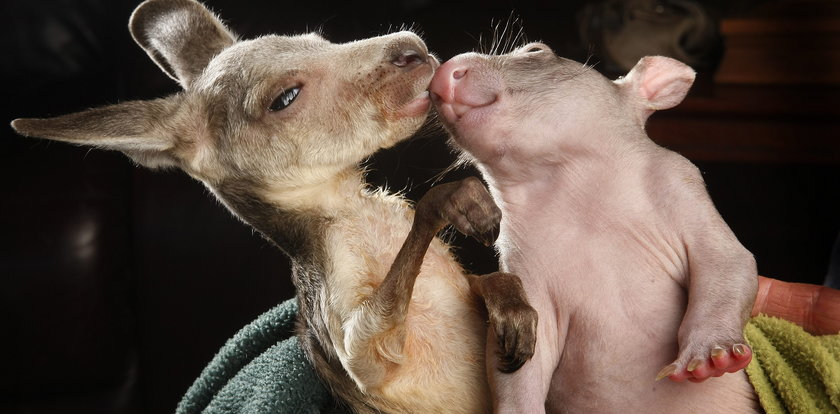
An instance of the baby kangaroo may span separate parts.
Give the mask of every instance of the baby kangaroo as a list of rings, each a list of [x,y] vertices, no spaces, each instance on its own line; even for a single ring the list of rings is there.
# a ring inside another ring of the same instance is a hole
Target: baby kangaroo
[[[301,346],[336,397],[357,412],[481,413],[491,409],[484,359],[488,318],[499,339],[501,370],[514,371],[531,356],[535,341],[536,313],[527,303],[519,278],[502,272],[479,277],[465,274],[437,233],[447,223],[489,244],[494,240],[501,214],[478,179],[436,186],[412,209],[403,198],[365,187],[359,161],[411,135],[424,122],[431,103],[426,90],[438,64],[419,37],[407,31],[344,44],[333,44],[314,34],[298,36],[267,36],[241,42],[206,8],[194,0],[147,0],[134,11],[129,24],[134,39],[165,72],[181,84],[183,92],[157,100],[125,102],[49,119],[16,119],[11,125],[22,134],[122,151],[138,163],[150,167],[177,167],[204,183],[226,207],[291,256],[300,312],[298,330]]]

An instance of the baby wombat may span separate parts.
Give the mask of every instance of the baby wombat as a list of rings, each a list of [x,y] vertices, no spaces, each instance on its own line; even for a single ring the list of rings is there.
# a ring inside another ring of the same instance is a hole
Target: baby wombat
[[[503,412],[622,412],[643,413],[702,412],[753,412],[758,410],[755,394],[742,370],[752,357],[742,333],[756,294],[756,263],[715,209],[698,169],[683,157],[652,142],[645,133],[645,120],[655,111],[680,104],[695,78],[693,69],[666,57],[643,57],[627,76],[612,82],[586,65],[556,56],[546,45],[535,43],[501,56],[462,54],[440,66],[429,88],[440,116],[455,141],[477,164],[503,214],[497,247],[503,270],[520,275],[532,305],[539,311],[538,338],[533,360],[513,375],[500,375],[490,368],[495,408]],[[686,378],[696,382],[728,372],[735,373],[697,384],[680,383]],[[674,381],[654,381],[667,376]]]

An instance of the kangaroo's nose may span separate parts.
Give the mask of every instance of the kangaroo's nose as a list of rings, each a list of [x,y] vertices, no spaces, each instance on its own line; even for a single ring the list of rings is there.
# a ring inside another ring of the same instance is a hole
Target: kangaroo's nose
[[[403,68],[408,68],[422,64],[427,62],[428,56],[424,53],[419,52],[413,49],[405,49],[400,52],[392,59],[391,63],[398,67]]]

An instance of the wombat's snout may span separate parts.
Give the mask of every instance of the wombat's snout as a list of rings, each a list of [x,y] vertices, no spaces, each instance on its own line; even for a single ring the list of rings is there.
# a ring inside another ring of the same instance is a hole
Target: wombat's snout
[[[429,88],[430,96],[444,120],[453,123],[460,120],[469,112],[476,109],[489,107],[497,101],[503,87],[499,80],[499,76],[487,63],[485,58],[476,54],[464,54],[456,57],[442,64],[436,71]]]

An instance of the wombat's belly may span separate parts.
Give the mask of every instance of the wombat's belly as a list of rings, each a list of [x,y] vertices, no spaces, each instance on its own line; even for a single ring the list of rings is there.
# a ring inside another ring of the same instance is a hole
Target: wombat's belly
[[[585,391],[578,386],[570,386],[564,389],[557,384],[569,384],[575,374],[558,370],[553,381],[546,406],[549,413],[713,413],[757,413],[761,412],[756,396],[743,371],[708,380],[702,383],[675,383],[666,379],[655,383],[652,378],[633,378],[629,371],[623,381],[637,381],[634,385],[599,382],[600,386],[592,386]],[[616,367],[616,372],[627,371],[628,367]],[[580,378],[579,385],[586,384],[590,379]]]
[[[698,383],[676,383],[666,379],[656,382],[656,374],[678,356],[678,331],[686,306],[686,291],[668,276],[649,271],[630,260],[621,265],[600,267],[602,274],[577,279],[577,283],[592,284],[583,290],[590,296],[577,299],[569,297],[556,304],[559,315],[569,315],[569,328],[559,366],[553,376],[548,402],[552,412],[645,413],[757,413],[756,396],[743,371]]]

